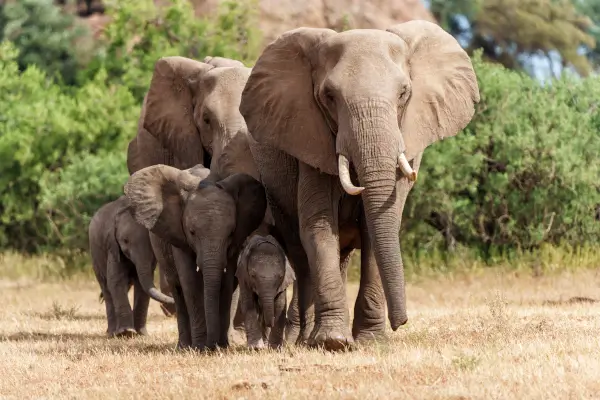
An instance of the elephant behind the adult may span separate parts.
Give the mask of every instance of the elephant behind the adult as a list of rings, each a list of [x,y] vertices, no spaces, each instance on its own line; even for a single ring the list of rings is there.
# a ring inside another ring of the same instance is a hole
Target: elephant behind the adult
[[[336,348],[352,341],[348,328],[345,291],[340,274],[339,211],[344,202],[339,186],[349,195],[361,194],[364,222],[363,246],[368,243],[379,269],[388,307],[388,315],[393,331],[407,322],[404,276],[398,236],[402,211],[409,191],[413,184],[422,154],[427,146],[441,139],[456,135],[472,118],[479,95],[477,80],[469,57],[454,38],[437,25],[424,21],[413,21],[393,26],[387,30],[359,29],[338,33],[330,29],[300,28],[285,33],[268,45],[259,58],[245,87],[240,108],[254,140],[252,150],[273,211],[276,226],[284,232],[287,244],[304,250],[293,256],[297,265],[307,264],[314,284],[316,322],[310,342]],[[296,233],[285,229],[286,225],[296,227]],[[360,186],[353,185],[351,178],[354,174]]]
[[[117,336],[135,332],[146,335],[146,319],[150,297],[161,303],[172,303],[173,299],[158,291],[154,285],[153,278],[156,260],[150,244],[149,233],[145,228],[136,222],[130,212],[129,203],[125,195],[120,198],[105,204],[97,210],[90,222],[88,230],[90,252],[94,272],[101,287],[102,295],[105,301],[108,324],[108,334]],[[132,312],[127,293],[131,284],[134,284],[134,307]]]

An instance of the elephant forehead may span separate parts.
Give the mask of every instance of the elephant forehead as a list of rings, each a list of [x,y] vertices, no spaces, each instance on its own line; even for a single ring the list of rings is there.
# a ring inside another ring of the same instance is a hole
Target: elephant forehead
[[[219,68],[215,68],[206,73],[203,80],[207,88],[213,91],[221,93],[230,92],[239,92],[240,95],[250,75],[251,69],[244,67],[221,67]]]
[[[367,55],[374,55],[378,54],[383,55],[391,55],[395,53],[405,53],[407,48],[406,43],[398,36],[386,31],[373,29],[355,29],[353,30],[345,31],[327,38],[320,46],[320,53],[330,53],[349,54],[358,55],[365,59]]]

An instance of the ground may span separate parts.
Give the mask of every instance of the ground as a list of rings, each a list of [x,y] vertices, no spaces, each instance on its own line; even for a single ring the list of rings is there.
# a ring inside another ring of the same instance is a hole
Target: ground
[[[390,340],[360,348],[352,352],[336,354],[290,347],[280,352],[252,353],[239,348],[210,355],[185,354],[173,350],[176,339],[176,321],[163,316],[156,302],[151,303],[148,328],[151,336],[135,339],[106,339],[104,305],[98,302],[98,289],[93,281],[77,279],[59,283],[41,283],[7,280],[0,282],[0,399],[33,397],[56,398],[256,398],[264,399],[349,398],[507,399],[590,398],[600,394],[600,304],[592,300],[600,297],[600,277],[596,271],[587,269],[540,276],[495,270],[474,274],[449,275],[415,281],[407,286],[409,323],[390,335]],[[350,303],[355,299],[356,285],[349,286]]]

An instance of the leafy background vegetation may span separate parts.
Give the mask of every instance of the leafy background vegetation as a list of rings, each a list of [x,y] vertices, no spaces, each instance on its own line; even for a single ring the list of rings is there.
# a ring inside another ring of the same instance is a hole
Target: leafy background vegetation
[[[449,265],[468,253],[484,264],[518,255],[534,262],[542,252],[550,261],[555,248],[567,248],[574,253],[599,244],[600,226],[595,211],[600,202],[600,154],[598,97],[600,81],[595,74],[600,58],[596,40],[599,36],[600,1],[509,0],[433,0],[426,2],[442,26],[455,36],[472,56],[479,81],[482,100],[471,123],[457,136],[427,149],[417,183],[405,208],[401,240],[407,263],[430,266]],[[119,196],[128,174],[125,161],[127,142],[135,135],[141,102],[150,80],[154,62],[161,56],[179,55],[199,59],[209,54],[239,59],[251,66],[261,50],[261,38],[252,2],[224,2],[216,16],[196,17],[188,0],[172,0],[160,9],[150,0],[104,3],[110,20],[102,36],[95,39],[87,27],[50,0],[25,0],[0,4],[0,240],[0,248],[10,252],[58,254],[62,257],[87,250],[87,223],[99,206]]]

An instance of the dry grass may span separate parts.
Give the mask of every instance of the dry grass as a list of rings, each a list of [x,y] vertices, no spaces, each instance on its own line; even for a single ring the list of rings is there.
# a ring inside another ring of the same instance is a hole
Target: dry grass
[[[498,398],[591,398],[600,394],[600,303],[568,300],[574,297],[600,298],[600,277],[592,269],[535,277],[506,272],[486,271],[475,276],[467,275],[422,280],[408,286],[410,322],[387,341],[361,348],[354,352],[333,354],[291,347],[280,352],[251,353],[239,348],[211,355],[200,355],[172,351],[176,338],[176,322],[163,316],[157,303],[152,302],[149,320],[150,337],[127,340],[103,338],[105,326],[104,305],[98,302],[98,289],[93,281],[80,279],[57,283],[41,283],[7,280],[0,283],[0,398],[200,398],[387,398],[479,399]],[[349,287],[350,299],[355,299],[356,286]]]

